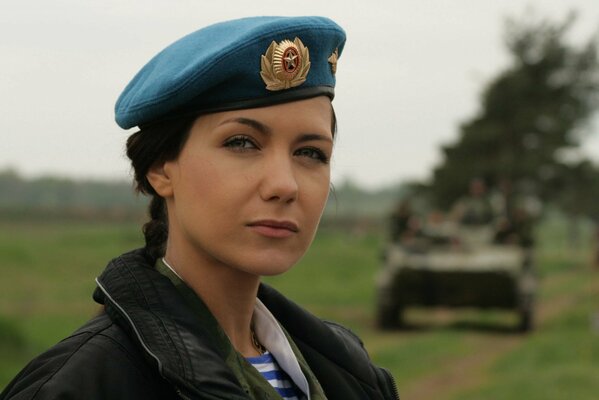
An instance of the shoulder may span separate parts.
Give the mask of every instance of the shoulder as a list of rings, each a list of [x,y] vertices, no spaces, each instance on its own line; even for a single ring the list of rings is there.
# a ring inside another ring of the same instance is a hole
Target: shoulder
[[[355,358],[356,362],[368,362],[370,358],[364,346],[364,344],[360,337],[349,328],[335,322],[327,320],[322,320],[322,323],[328,327],[334,337],[339,341],[343,343],[349,353]]]
[[[85,397],[87,399],[156,398],[158,386],[165,386],[156,369],[144,359],[143,355],[125,332],[104,314],[91,320],[74,333],[34,359],[18,374],[0,396],[0,400],[17,399],[73,399]]]
[[[395,399],[395,385],[393,379],[388,371],[373,364],[359,336],[344,326],[334,322],[322,320],[288,299],[267,285],[261,285],[259,292],[260,299],[288,332],[320,382],[328,397],[350,399],[356,398],[375,399]]]
[[[260,299],[284,328],[290,333],[294,340],[323,353],[326,357],[340,362],[345,358],[349,361],[354,361],[358,363],[368,361],[368,356],[359,337],[346,327],[334,322],[322,320],[284,296],[271,287],[263,284],[260,288],[259,293]]]
[[[376,382],[377,387],[384,399],[389,399],[391,400],[399,398],[398,391],[393,377],[387,369],[374,365],[371,361],[362,341],[359,336],[350,329],[340,324],[330,321],[323,321],[339,339],[345,343],[348,348],[349,352],[354,354],[355,358],[354,362],[362,362],[369,367]]]

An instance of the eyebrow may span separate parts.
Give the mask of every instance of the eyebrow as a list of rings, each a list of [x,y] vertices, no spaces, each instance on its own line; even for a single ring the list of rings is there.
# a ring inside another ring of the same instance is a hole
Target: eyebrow
[[[258,131],[263,134],[268,136],[272,135],[272,129],[266,125],[256,120],[248,118],[241,117],[234,118],[228,119],[220,123],[219,125],[223,125],[229,123],[237,123],[241,124],[246,125]],[[299,143],[316,140],[330,142],[332,143],[333,139],[325,135],[314,133],[304,133],[295,141]]]
[[[331,144],[334,140],[330,137],[324,135],[311,133],[305,133],[307,134],[303,134],[295,141],[299,143],[308,141],[312,141],[316,140],[330,142]]]
[[[258,121],[252,119],[241,117],[234,118],[228,119],[220,123],[219,125],[223,125],[229,123],[237,123],[241,124],[246,125],[266,135],[271,135],[272,131],[269,127],[263,124]]]

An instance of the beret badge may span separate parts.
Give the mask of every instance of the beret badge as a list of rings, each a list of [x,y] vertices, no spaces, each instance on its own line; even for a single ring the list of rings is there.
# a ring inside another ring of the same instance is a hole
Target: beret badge
[[[335,50],[328,59],[328,61],[331,65],[331,70],[334,76],[336,74],[337,68],[338,56],[339,58],[338,48],[335,49]]]
[[[276,91],[287,89],[298,86],[305,82],[310,66],[309,50],[297,36],[294,41],[284,40],[279,43],[273,41],[267,50],[265,54],[261,56],[261,70],[260,74],[265,84],[267,90]]]

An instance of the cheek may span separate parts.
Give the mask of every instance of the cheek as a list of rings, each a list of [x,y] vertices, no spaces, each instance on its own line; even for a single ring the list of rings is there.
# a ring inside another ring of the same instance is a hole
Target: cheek
[[[194,220],[202,214],[204,210],[209,209],[210,198],[215,195],[214,191],[218,189],[218,176],[215,175],[214,166],[209,162],[198,159],[181,161],[180,166],[180,171],[174,190],[174,203],[182,223],[187,222],[184,220],[190,217]]]
[[[206,219],[212,219],[223,218],[222,221],[226,221],[225,217],[238,208],[246,200],[250,178],[248,172],[222,160],[212,159],[208,156],[203,156],[183,164],[180,176],[180,194],[182,198],[179,203],[185,203],[181,210],[182,218],[193,215]]]
[[[214,176],[213,165],[209,162],[196,161],[182,164],[180,179],[180,186],[185,193],[185,195],[198,196],[204,192],[207,194],[211,193],[206,189],[212,187],[217,178]],[[199,199],[200,197],[195,197]]]
[[[319,219],[326,205],[329,193],[330,185],[330,172],[328,171],[314,177],[306,182],[303,189],[303,195],[310,208],[311,213],[317,214],[318,219]]]

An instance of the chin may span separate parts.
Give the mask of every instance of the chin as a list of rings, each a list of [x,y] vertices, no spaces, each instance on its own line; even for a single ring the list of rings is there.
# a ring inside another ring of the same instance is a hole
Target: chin
[[[265,254],[259,257],[255,257],[252,261],[247,259],[240,268],[246,272],[260,276],[274,276],[282,274],[290,270],[299,260],[303,254],[294,257],[287,254],[280,254],[276,255],[272,254]]]
[[[271,268],[261,268],[259,272],[256,275],[267,277],[272,276],[277,276],[282,274],[288,271],[292,268],[293,268],[293,265],[292,265],[285,268],[283,268],[279,266]]]

